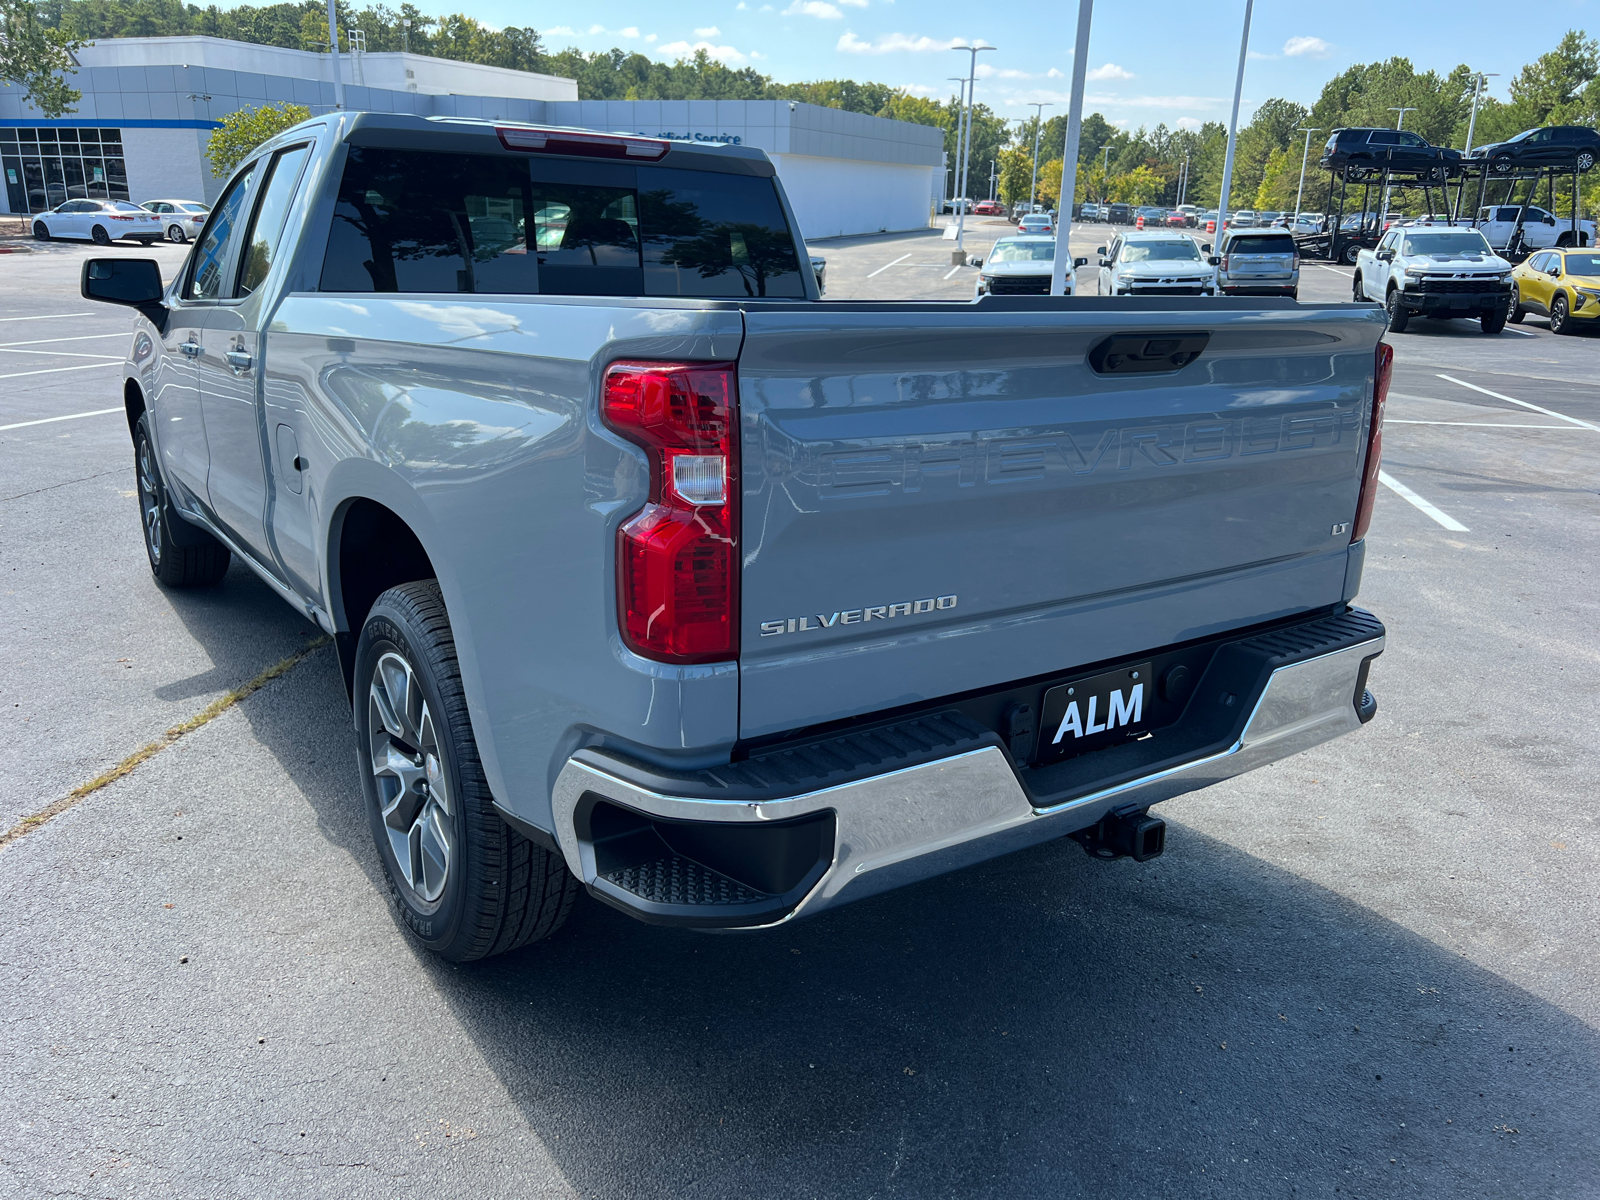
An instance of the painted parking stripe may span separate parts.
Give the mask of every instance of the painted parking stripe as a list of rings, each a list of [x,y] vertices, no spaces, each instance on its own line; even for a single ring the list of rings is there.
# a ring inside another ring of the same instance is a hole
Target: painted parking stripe
[[[126,355],[112,355],[77,352],[69,352],[34,349],[24,349],[5,346],[0,346],[0,352],[37,356],[91,358],[107,360],[125,361]]]
[[[113,333],[106,333],[91,335],[82,335],[62,338],[36,339],[6,343],[0,343],[0,348],[7,348],[81,341],[86,340],[100,340],[116,337],[128,337],[127,331],[120,331]]]
[[[954,275],[961,269],[962,264],[958,264],[951,268],[943,277],[946,281]]]
[[[870,273],[866,278],[870,279],[896,265],[911,257],[910,252]]]
[[[1447,530],[1455,532],[1469,532],[1468,528],[1451,517],[1385,472],[1379,471],[1380,482],[1417,508]]]
[[[114,413],[124,413],[126,409],[119,407],[53,417],[0,425],[0,431],[5,431],[25,427],[78,419]]]
[[[120,358],[113,361],[107,361],[67,367],[54,368],[4,374],[0,374],[0,380],[54,373],[59,373],[99,368],[121,364],[125,360]]]
[[[1483,388],[1442,373],[1437,373],[1437,377],[1478,392],[1569,423],[1573,425],[1600,432],[1600,426],[1521,400]]]
[[[33,320],[42,320],[87,317],[95,314],[85,312],[78,313],[53,314],[7,317],[0,318],[0,322],[9,322]]]
[[[1465,422],[1457,421],[1434,421],[1392,418],[1385,415],[1384,425],[1398,424],[1482,428],[1505,429],[1524,429],[1569,430],[1575,427],[1568,425],[1557,425],[1514,423]]]

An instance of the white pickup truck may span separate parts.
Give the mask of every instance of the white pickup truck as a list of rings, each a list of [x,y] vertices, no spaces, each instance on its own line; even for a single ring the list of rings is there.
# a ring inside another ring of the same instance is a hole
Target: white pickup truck
[[[1413,313],[1439,319],[1478,318],[1486,334],[1498,334],[1506,323],[1512,264],[1495,254],[1479,230],[1462,226],[1415,226],[1390,228],[1375,248],[1359,251],[1353,283],[1353,298],[1357,301],[1378,301],[1386,307],[1391,332],[1403,332]]]
[[[1592,246],[1596,244],[1596,227],[1593,221],[1579,220],[1578,236],[1574,237],[1570,219],[1563,219],[1537,206],[1501,205],[1480,208],[1474,224],[1494,248],[1506,250],[1517,237],[1520,214],[1521,245],[1526,251],[1569,246]]]

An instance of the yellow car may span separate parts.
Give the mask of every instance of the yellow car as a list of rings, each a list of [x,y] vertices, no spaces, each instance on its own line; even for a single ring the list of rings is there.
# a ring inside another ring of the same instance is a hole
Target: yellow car
[[[1552,333],[1576,333],[1580,327],[1594,325],[1600,317],[1600,253],[1593,249],[1566,249],[1539,250],[1515,268],[1508,319],[1520,324],[1528,313],[1548,316]]]

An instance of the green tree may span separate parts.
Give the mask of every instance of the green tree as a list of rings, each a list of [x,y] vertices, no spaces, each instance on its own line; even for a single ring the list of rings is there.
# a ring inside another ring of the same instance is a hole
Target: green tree
[[[1029,200],[1029,190],[1033,176],[1031,145],[1025,148],[1019,146],[1000,150],[999,198],[1008,205]]]
[[[206,152],[212,173],[216,178],[225,178],[258,146],[280,132],[310,118],[311,112],[305,107],[293,104],[273,105],[269,104],[253,109],[242,109],[229,115],[211,135]]]
[[[25,101],[35,106],[47,117],[58,117],[71,110],[81,98],[81,92],[71,87],[62,76],[75,72],[75,61],[70,53],[83,45],[83,41],[43,21],[30,0],[0,0],[0,82],[18,84],[24,88]]]

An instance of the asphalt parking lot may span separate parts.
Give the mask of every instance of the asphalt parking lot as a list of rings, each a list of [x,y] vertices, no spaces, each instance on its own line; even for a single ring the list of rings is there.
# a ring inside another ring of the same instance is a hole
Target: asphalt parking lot
[[[1600,453],[1599,336],[1558,337],[1536,318],[1489,338],[1468,322],[1416,321],[1401,335],[1361,603],[1388,623],[1388,648],[1371,675],[1379,716],[1356,736],[1164,806],[1169,850],[1154,863],[1098,863],[1064,840],[761,935],[714,937],[644,926],[584,898],[554,939],[476,966],[451,967],[414,948],[389,912],[360,802],[346,703],[331,651],[323,648],[127,774],[0,849],[0,1196],[399,1197],[1570,1197],[1600,1194],[1600,840],[1594,798],[1600,767]],[[0,569],[4,575],[0,832],[41,811],[313,641],[315,632],[238,564],[214,591],[168,592],[151,579],[140,542],[130,448],[117,382],[130,319],[77,297],[84,247],[56,243],[0,258]],[[949,243],[926,233],[826,242],[830,299],[970,296],[974,271],[950,266]],[[1347,300],[1349,271],[1307,264],[1302,298]],[[975,253],[1011,227],[980,221],[967,242]],[[1074,253],[1090,256],[1107,227],[1075,230]],[[152,248],[170,275],[183,250]]]

